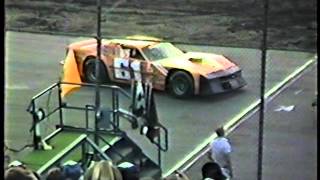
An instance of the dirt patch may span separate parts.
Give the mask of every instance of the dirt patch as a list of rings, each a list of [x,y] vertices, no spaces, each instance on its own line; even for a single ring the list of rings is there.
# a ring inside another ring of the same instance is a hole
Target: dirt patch
[[[214,1],[206,0],[187,0],[153,1],[135,0],[126,2],[125,0],[116,3],[109,1],[103,1],[102,14],[102,32],[105,37],[123,37],[134,34],[142,34],[160,37],[169,41],[212,45],[260,48],[261,38],[263,4],[263,0],[244,0],[240,1],[228,0],[218,0]],[[6,29],[15,30],[24,30],[37,32],[66,34],[93,35],[96,31],[96,8],[94,2],[87,0],[68,0],[64,1],[60,0],[7,0],[5,4],[6,6]],[[269,47],[279,49],[306,50],[315,51],[317,38],[316,7],[316,0],[305,1],[299,0],[284,0],[282,1],[270,0],[269,19]]]

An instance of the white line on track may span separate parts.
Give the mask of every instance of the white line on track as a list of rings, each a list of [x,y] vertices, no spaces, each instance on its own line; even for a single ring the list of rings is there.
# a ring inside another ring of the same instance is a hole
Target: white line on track
[[[23,90],[30,89],[30,87],[26,85],[9,85],[4,87],[6,88],[4,89],[9,90]]]

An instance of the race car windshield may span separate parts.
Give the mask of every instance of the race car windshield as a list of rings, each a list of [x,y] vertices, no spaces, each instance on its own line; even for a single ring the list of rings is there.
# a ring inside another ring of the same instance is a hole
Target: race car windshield
[[[150,47],[146,47],[142,49],[143,53],[146,55],[149,60],[154,61],[162,59],[175,57],[183,55],[183,52],[170,43],[159,43],[154,46]]]

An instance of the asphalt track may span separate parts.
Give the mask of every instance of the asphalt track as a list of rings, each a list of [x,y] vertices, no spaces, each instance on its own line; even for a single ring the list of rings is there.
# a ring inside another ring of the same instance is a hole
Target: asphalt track
[[[174,99],[165,93],[161,92],[156,92],[156,100],[159,119],[169,129],[169,151],[164,154],[162,160],[164,174],[168,174],[181,165],[204,144],[204,141],[210,139],[215,129],[219,126],[224,125],[230,120],[235,118],[245,109],[252,106],[259,98],[260,68],[260,51],[255,49],[232,48],[205,46],[178,45],[182,48],[189,51],[197,51],[221,53],[226,55],[233,60],[243,68],[243,75],[249,84],[243,89],[230,93],[212,96],[200,97],[196,97],[185,100]],[[32,138],[29,130],[31,123],[31,116],[25,111],[31,97],[58,80],[61,70],[59,63],[64,57],[65,53],[65,46],[76,39],[69,37],[10,32],[6,32],[5,39],[5,68],[6,72],[5,83],[5,143],[12,147],[17,148],[31,142]],[[267,62],[267,91],[271,90],[279,83],[284,80],[295,71],[307,63],[313,63],[310,61],[315,55],[303,52],[281,51],[269,50]],[[69,98],[76,104],[89,102],[93,102],[94,90],[84,89],[77,94],[75,94]],[[130,135],[140,144],[148,155],[156,160],[156,152],[154,148],[137,133],[130,131]],[[106,96],[103,102],[108,103],[109,98]],[[73,117],[74,124],[79,120]],[[106,90],[106,94],[111,93]],[[124,107],[128,102],[124,102]],[[80,113],[76,117],[81,117]]]
[[[308,68],[280,90],[280,93],[275,96],[267,103],[264,124],[263,168],[263,179],[289,179],[293,180],[308,179],[317,179],[317,108],[310,106],[315,99],[315,90],[317,86],[316,78],[317,70],[315,65]],[[257,179],[258,135],[259,112],[255,112],[250,116],[232,132],[228,136],[233,148],[233,152],[231,156],[234,170],[234,180],[239,180],[244,179],[249,180],[253,180]],[[201,168],[205,163],[209,161],[207,152],[202,154],[186,171],[187,175],[192,179],[201,179]],[[274,111],[282,105],[287,106],[294,105],[293,111]]]

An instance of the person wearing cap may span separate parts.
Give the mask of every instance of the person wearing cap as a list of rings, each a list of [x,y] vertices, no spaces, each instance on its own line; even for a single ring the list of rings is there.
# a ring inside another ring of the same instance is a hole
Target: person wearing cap
[[[66,162],[65,162],[62,167],[62,172],[65,178],[69,180],[77,180],[82,176],[83,172],[83,171],[79,163],[78,163],[74,161],[70,160]]]
[[[210,145],[211,149],[210,150],[209,158],[218,164],[221,168],[223,172],[228,178],[232,178],[233,176],[232,166],[231,159],[231,155],[232,149],[228,139],[225,136],[225,132],[222,126],[216,130],[217,138],[212,141]]]

